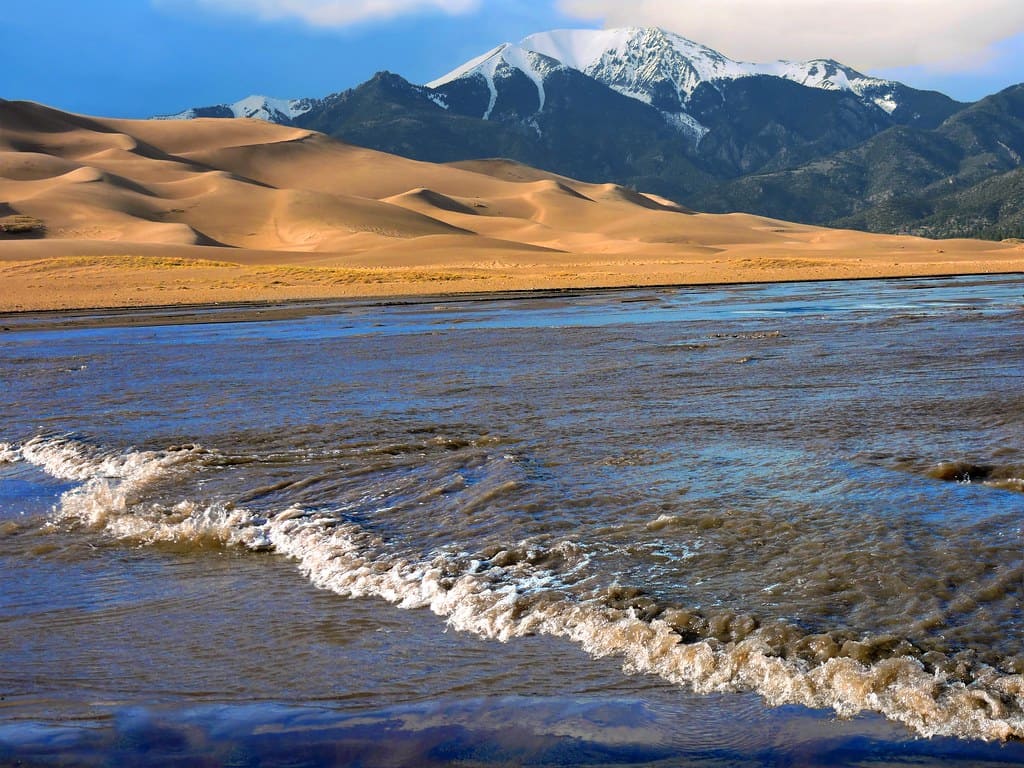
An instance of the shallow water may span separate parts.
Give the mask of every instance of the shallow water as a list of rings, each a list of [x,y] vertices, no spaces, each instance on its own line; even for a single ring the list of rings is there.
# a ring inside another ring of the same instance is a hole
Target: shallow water
[[[0,759],[166,764],[214,753],[214,761],[317,762],[537,764],[896,762],[994,764],[1024,762],[1024,643],[1022,639],[1024,464],[1024,279],[1005,277],[748,286],[380,305],[354,302],[270,322],[229,322],[214,308],[197,325],[104,325],[103,318],[56,330],[53,317],[5,318],[0,343],[4,404],[0,438]]]

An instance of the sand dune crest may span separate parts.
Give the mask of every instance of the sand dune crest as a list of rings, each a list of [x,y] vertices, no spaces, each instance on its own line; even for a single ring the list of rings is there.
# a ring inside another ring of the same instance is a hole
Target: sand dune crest
[[[0,101],[0,216],[10,223],[0,229],[0,310],[537,288],[668,284],[1024,270],[1024,245],[930,240],[827,230],[741,214],[715,216],[695,213],[659,196],[613,184],[585,183],[499,158],[433,165],[353,146],[310,131],[251,120],[133,121],[74,116],[35,103]],[[53,269],[17,269],[18,265],[45,263]],[[229,270],[204,266],[212,262],[235,265]]]
[[[424,187],[420,187],[404,193],[390,197],[385,199],[389,202],[405,207],[435,209],[448,212],[474,216],[479,215],[479,210],[448,196]]]

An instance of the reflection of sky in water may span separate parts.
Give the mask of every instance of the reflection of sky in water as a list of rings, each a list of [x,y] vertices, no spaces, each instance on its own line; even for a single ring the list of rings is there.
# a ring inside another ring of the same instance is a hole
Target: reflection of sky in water
[[[58,503],[62,493],[74,487],[75,483],[55,479],[38,468],[31,465],[20,463],[0,463],[0,521],[10,518],[14,519],[39,516],[48,513]]]
[[[701,609],[727,609],[794,621],[809,632],[849,625],[851,632],[903,631],[916,607],[947,611],[932,591],[943,584],[974,589],[993,573],[1011,575],[1019,560],[1022,495],[975,484],[942,483],[927,474],[939,462],[961,459],[1021,466],[1021,350],[1010,342],[1022,319],[1019,278],[983,278],[624,291],[523,299],[437,300],[405,305],[343,304],[338,312],[267,322],[217,322],[221,310],[209,310],[207,324],[34,330],[37,316],[11,319],[0,343],[7,409],[0,441],[71,432],[84,445],[115,453],[194,442],[253,462],[212,466],[146,490],[139,504],[233,501],[270,514],[290,506],[340,508],[392,550],[427,558],[440,550],[471,553],[528,539],[571,539],[587,549],[585,573],[595,587],[637,584],[655,598]],[[319,678],[368,710],[361,724],[318,710],[228,707],[195,713],[112,707],[117,722],[97,736],[99,753],[117,749],[109,739],[197,734],[200,741],[264,744],[257,730],[349,740],[361,733],[396,740],[421,756],[433,709],[381,710],[411,697],[443,698],[447,676],[473,678],[440,710],[448,741],[481,761],[474,745],[494,740],[471,725],[457,701],[474,700],[497,721],[512,716],[487,684],[558,698],[559,682],[525,674],[537,659],[521,642],[502,648],[515,662],[485,664],[486,642],[441,634],[440,621],[405,617],[413,629],[394,641],[388,664],[418,665],[412,681],[374,680],[381,606],[305,595],[303,578],[282,558],[118,548],[89,531],[28,530],[71,486],[25,464],[0,464],[0,571],[12,611],[6,624],[37,645],[0,644],[0,659],[30,658],[44,678],[82,632],[113,632],[112,649],[82,651],[82,690],[123,678],[127,703],[153,690],[174,701],[182,679],[271,701],[320,700]],[[609,760],[657,759],[643,721],[619,743],[591,728],[601,708],[552,700],[532,713],[558,730],[557,739],[536,746]],[[1019,652],[1019,605],[1012,582],[990,605],[947,612],[958,644],[1010,653]],[[595,662],[571,655],[575,697],[625,684],[633,696],[649,683],[623,684],[615,662],[586,682]],[[52,738],[91,748],[79,735],[7,724],[0,736],[40,747]],[[654,707],[661,740],[665,701],[622,704],[600,698],[619,722]],[[169,612],[174,618],[167,648],[151,649]],[[190,661],[170,653],[182,642],[194,647],[209,647]],[[346,672],[357,684],[334,678],[340,652],[350,655]],[[226,636],[249,650],[215,650]],[[338,639],[323,627],[362,627]],[[748,759],[732,730],[730,753]],[[50,627],[48,639],[31,635],[40,621]],[[443,655],[458,652],[466,669]]]
[[[779,764],[824,765],[909,763],[926,768],[945,766],[1006,766],[1024,760],[1024,746],[957,742],[951,739],[893,740],[891,730],[875,718],[826,723],[829,716],[788,707],[760,716],[747,707],[731,707],[720,696],[690,706],[634,699],[504,697],[458,701],[441,700],[348,716],[317,707],[292,708],[270,704],[199,707],[183,710],[133,708],[117,711],[111,722],[98,726],[48,726],[30,722],[0,725],[0,748],[50,764],[96,766],[112,764],[155,765],[195,761],[203,764],[276,766],[357,764],[363,766],[534,765],[538,766],[683,765],[748,767]]]
[[[165,339],[180,343],[184,334],[189,344],[215,343],[229,336],[241,342],[267,338],[293,340],[311,337],[326,339],[365,334],[383,335],[436,332],[450,329],[593,327],[756,317],[820,315],[822,319],[841,314],[847,319],[870,319],[876,315],[900,312],[931,314],[960,310],[998,312],[1020,307],[1024,297],[1021,278],[998,276],[989,278],[927,279],[916,280],[771,284],[716,287],[645,289],[558,295],[547,298],[504,299],[500,298],[420,300],[394,304],[350,303],[337,305],[338,313],[282,321],[217,324],[218,313],[230,311],[211,308],[200,310],[208,319],[209,326],[192,326],[186,335],[178,325],[125,329],[80,329],[73,333],[79,341],[100,340],[113,334],[128,343],[142,341],[153,344]],[[14,317],[4,322],[15,331],[28,331],[46,316]]]

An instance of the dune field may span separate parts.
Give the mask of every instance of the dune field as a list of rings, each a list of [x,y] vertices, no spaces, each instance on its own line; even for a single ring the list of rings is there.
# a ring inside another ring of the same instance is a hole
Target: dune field
[[[341,143],[318,133],[251,120],[141,121],[83,117],[28,102],[0,102],[0,311],[141,306],[516,290],[1007,272],[1024,271],[1024,244],[959,240],[939,241],[823,229],[743,214],[697,214],[664,199],[611,184],[583,183],[500,159],[441,165],[419,162]]]

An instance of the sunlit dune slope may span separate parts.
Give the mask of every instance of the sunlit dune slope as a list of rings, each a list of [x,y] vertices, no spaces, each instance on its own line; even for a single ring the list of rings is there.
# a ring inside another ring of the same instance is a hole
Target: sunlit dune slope
[[[38,308],[492,290],[1003,271],[1024,270],[1024,249],[1017,245],[964,241],[935,241],[827,230],[741,214],[698,214],[662,198],[610,184],[584,183],[504,160],[480,160],[444,165],[420,162],[349,145],[313,132],[251,120],[133,121],[74,116],[30,102],[0,102],[0,310]]]

